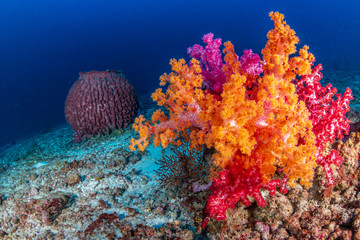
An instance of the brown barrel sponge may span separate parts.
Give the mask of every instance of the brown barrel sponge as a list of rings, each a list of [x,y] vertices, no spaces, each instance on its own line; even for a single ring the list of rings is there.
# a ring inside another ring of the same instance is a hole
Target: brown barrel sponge
[[[139,106],[138,99],[133,86],[127,81],[124,74],[120,71],[106,70],[108,71],[92,71],[79,73],[79,79],[73,85],[70,90],[65,103],[65,118],[75,132],[73,136],[73,142],[80,142],[84,139],[98,134],[107,134],[116,129],[125,128],[132,123],[137,115]]]

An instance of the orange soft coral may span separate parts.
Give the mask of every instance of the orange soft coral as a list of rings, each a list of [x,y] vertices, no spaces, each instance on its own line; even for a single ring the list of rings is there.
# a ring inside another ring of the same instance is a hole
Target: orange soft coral
[[[304,46],[300,51],[300,56],[289,58],[290,55],[296,53],[296,45],[299,41],[299,38],[295,35],[295,31],[287,25],[283,15],[277,12],[272,12],[269,14],[274,23],[274,29],[268,32],[267,37],[268,37],[268,41],[265,47],[262,51],[263,57],[266,63],[263,68],[265,73],[271,73],[278,77],[289,80],[293,79],[297,75],[311,74],[311,65],[315,59],[313,55],[307,51],[309,46]]]
[[[274,29],[268,32],[268,41],[262,52],[265,61],[263,78],[259,80],[257,100],[260,105],[266,106],[264,109],[266,121],[263,116],[263,121],[257,131],[257,138],[261,143],[255,151],[257,156],[257,164],[262,165],[260,169],[266,179],[269,180],[275,170],[274,166],[283,167],[285,174],[289,176],[289,184],[293,185],[297,179],[301,179],[301,183],[306,186],[310,186],[315,165],[315,156],[316,152],[315,141],[315,136],[312,130],[312,124],[309,118],[310,115],[303,101],[298,101],[293,81],[297,75],[302,75],[311,72],[311,65],[314,60],[314,56],[308,52],[308,47],[304,46],[300,51],[300,56],[288,57],[296,52],[296,45],[299,41],[294,32],[286,23],[282,14],[273,12],[269,14],[274,23]]]
[[[257,96],[249,96],[249,91],[245,87],[247,78],[239,72],[237,56],[234,52],[232,43],[226,42],[224,51],[226,54],[224,58],[226,62],[223,69],[227,77],[219,110],[220,121],[211,121],[211,134],[208,141],[212,141],[217,152],[214,156],[216,165],[222,168],[234,164],[234,153],[238,154],[237,161],[242,161],[246,168],[258,166],[265,182],[269,181],[274,174],[277,167],[282,167],[292,186],[296,180],[301,179],[302,184],[309,186],[312,179],[313,169],[315,165],[315,137],[312,131],[312,127],[308,112],[303,102],[298,102],[294,84],[285,77],[276,76],[273,70],[268,70],[262,77],[257,79],[257,91],[250,91]],[[284,62],[289,62],[288,58],[282,58]]]
[[[201,69],[197,60],[192,59],[188,67],[184,59],[177,60],[173,59],[170,62],[173,72],[169,74],[165,74],[160,77],[160,85],[168,85],[166,93],[163,92],[161,88],[157,89],[152,95],[153,100],[157,102],[161,106],[165,106],[169,111],[169,116],[167,117],[162,110],[158,110],[153,114],[151,123],[144,120],[142,115],[137,119],[133,126],[134,130],[139,132],[140,136],[139,140],[131,139],[130,149],[134,151],[136,146],[143,152],[145,146],[147,146],[152,135],[154,137],[154,146],[161,146],[165,148],[170,144],[179,145],[178,138],[180,134],[185,135],[184,133],[188,131],[188,128],[193,127],[198,129],[189,135],[192,140],[192,146],[196,147],[204,143],[204,139],[197,138],[206,136],[198,130],[206,131],[209,127],[208,124],[198,117],[199,112],[205,111],[202,108],[207,105],[211,105],[213,99],[206,97],[201,89],[202,82]]]
[[[170,144],[177,145],[182,143],[178,141],[179,136],[185,137],[190,143],[191,148],[199,149],[202,145],[217,150],[213,156],[215,165],[221,170],[233,166],[243,166],[247,169],[257,167],[262,175],[263,181],[268,183],[278,168],[282,168],[292,186],[300,178],[300,183],[306,186],[310,186],[315,165],[315,137],[312,131],[312,125],[309,119],[309,113],[303,102],[299,101],[292,82],[296,76],[309,73],[314,58],[305,45],[300,51],[300,55],[290,58],[290,55],[295,53],[298,39],[294,32],[283,19],[283,15],[270,12],[270,16],[276,27],[268,33],[268,41],[263,51],[264,71],[262,76],[251,76],[240,70],[239,57],[235,54],[234,47],[230,42],[226,42],[224,51],[225,55],[222,70],[226,80],[223,84],[221,95],[215,95],[202,90],[203,78],[199,61],[192,59],[188,65],[183,59],[170,61],[173,72],[161,76],[160,85],[168,87],[165,93],[159,88],[152,96],[153,100],[157,101],[158,105],[166,107],[169,111],[168,115],[159,109],[154,113],[150,123],[141,116],[137,119],[133,127],[140,135],[138,140],[132,139],[130,149],[134,151],[136,146],[143,152],[152,136],[155,146],[166,147]],[[241,160],[241,164],[235,163]]]

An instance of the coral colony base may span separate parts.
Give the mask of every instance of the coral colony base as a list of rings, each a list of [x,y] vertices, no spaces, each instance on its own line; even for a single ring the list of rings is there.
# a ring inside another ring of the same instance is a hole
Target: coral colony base
[[[209,239],[213,240],[240,239],[266,240],[327,239],[360,239],[360,200],[359,187],[360,115],[352,109],[349,113],[349,103],[353,93],[347,88],[342,96],[331,84],[320,86],[322,65],[315,65],[315,58],[304,45],[295,56],[296,44],[300,41],[279,12],[269,14],[275,27],[267,34],[268,41],[260,56],[248,49],[239,57],[230,41],[223,44],[210,33],[203,36],[204,46],[196,44],[186,50],[192,59],[187,64],[184,59],[171,59],[172,72],[160,77],[161,87],[151,96],[156,103],[142,97],[139,102],[133,88],[121,73],[113,71],[83,73],[74,85],[66,102],[66,117],[72,130],[67,126],[25,141],[0,151],[0,239]],[[327,80],[339,75],[347,85],[346,79],[360,79],[360,73],[327,73]],[[138,111],[142,112],[133,125],[134,130],[125,126],[132,123]],[[354,88],[357,100],[360,95]]]

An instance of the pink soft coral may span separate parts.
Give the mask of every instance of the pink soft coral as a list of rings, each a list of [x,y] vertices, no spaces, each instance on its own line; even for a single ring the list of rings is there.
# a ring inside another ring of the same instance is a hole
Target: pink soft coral
[[[225,77],[222,70],[223,62],[220,49],[221,44],[222,40],[219,38],[213,39],[214,36],[211,32],[203,36],[203,41],[206,45],[204,49],[201,45],[195,44],[194,46],[187,49],[188,54],[193,58],[200,60],[201,64],[203,78],[203,82],[204,88],[208,89],[212,92],[219,94],[222,92],[222,85],[225,81]]]
[[[192,45],[194,46],[188,48],[187,51],[190,57],[198,59],[200,61],[201,65],[203,80],[203,87],[210,92],[219,95],[223,92],[223,85],[226,81],[225,72],[224,74],[223,67],[224,63],[222,59],[222,56],[220,48],[222,40],[219,38],[213,39],[214,35],[212,33],[208,33],[203,36],[203,41],[206,45],[205,48],[198,44]],[[263,64],[258,54],[253,53],[251,49],[245,50],[243,56],[241,56],[239,70],[241,70],[244,74],[248,74],[254,77],[259,76],[263,72],[262,68]]]
[[[254,53],[253,53],[251,49],[247,50],[244,50],[244,52],[243,57],[242,55],[240,59],[241,67],[245,73],[250,74],[255,76],[259,76],[263,71],[262,67],[263,65],[259,55]]]

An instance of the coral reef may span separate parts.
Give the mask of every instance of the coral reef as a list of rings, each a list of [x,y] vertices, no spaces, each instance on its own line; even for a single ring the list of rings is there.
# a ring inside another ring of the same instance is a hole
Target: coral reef
[[[298,184],[288,190],[287,194],[276,193],[270,197],[267,190],[261,190],[262,196],[267,203],[267,207],[258,207],[253,203],[247,207],[239,201],[234,207],[226,210],[226,220],[220,221],[210,220],[205,230],[201,229],[206,198],[210,191],[193,192],[192,199],[177,195],[176,188],[171,194],[163,189],[159,189],[159,176],[153,171],[158,169],[154,162],[171,154],[170,149],[161,149],[150,146],[142,153],[133,153],[128,151],[128,141],[136,135],[128,128],[120,135],[115,132],[105,136],[97,136],[78,144],[69,144],[73,131],[67,126],[49,133],[25,140],[1,152],[0,165],[4,170],[0,177],[0,238],[5,240],[16,239],[212,239],[270,239],[274,240],[317,239],[359,239],[360,220],[359,167],[360,134],[355,132],[327,147],[338,151],[343,160],[340,167],[333,165],[334,187],[329,188],[322,183],[327,179],[322,166],[316,167],[313,185],[309,190]],[[143,111],[146,115],[157,107],[146,105],[149,110]],[[210,161],[212,152],[205,153],[205,159]],[[360,123],[352,122],[353,127]],[[327,189],[330,193],[324,194]]]
[[[73,142],[80,142],[84,137],[87,138],[93,135],[104,134],[120,128],[125,128],[132,123],[138,112],[138,99],[132,85],[126,80],[125,76],[122,72],[109,70],[104,72],[93,71],[80,73],[79,79],[73,85],[70,90],[65,103],[65,116],[67,121],[75,132],[73,138]]]
[[[171,60],[173,72],[161,76],[161,84],[168,89],[158,89],[152,96],[160,108],[144,101],[139,105],[145,108],[133,126],[138,134],[130,129],[115,131],[105,136],[99,135],[78,144],[69,143],[72,132],[68,126],[24,141],[0,152],[0,239],[225,239],[291,239],[360,239],[359,153],[360,149],[359,114],[353,110],[349,113],[349,102],[352,98],[351,90],[336,96],[336,89],[329,85],[324,87],[320,85],[321,65],[313,66],[315,59],[305,45],[295,56],[298,39],[280,13],[270,13],[275,28],[268,33],[268,41],[260,56],[247,49],[240,58],[236,53],[233,45],[226,41],[221,52],[221,39],[214,39],[212,34],[207,34],[202,38],[206,46],[195,45],[187,50],[193,59],[187,64],[184,59]],[[91,135],[88,128],[74,136],[78,141]],[[113,126],[108,126],[103,132],[111,131]],[[128,150],[130,140],[130,150],[141,150],[135,153]],[[152,120],[145,120],[148,115]]]

